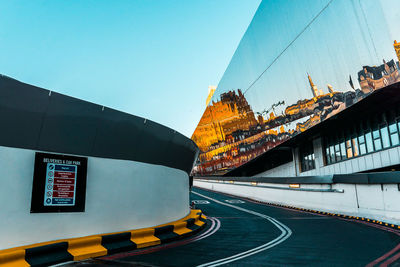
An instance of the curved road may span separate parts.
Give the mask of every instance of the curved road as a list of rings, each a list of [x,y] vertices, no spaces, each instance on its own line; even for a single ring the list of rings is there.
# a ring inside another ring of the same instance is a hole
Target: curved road
[[[170,244],[153,248],[107,256],[96,259],[67,265],[82,264],[96,266],[106,265],[110,266],[290,266],[294,265],[303,266],[365,266],[369,264],[373,266],[400,266],[400,232],[389,229],[385,230],[374,225],[358,222],[349,221],[335,217],[319,215],[255,203],[225,195],[194,188],[190,198],[197,202],[196,207],[202,209],[204,214],[209,217],[207,227],[196,236]]]

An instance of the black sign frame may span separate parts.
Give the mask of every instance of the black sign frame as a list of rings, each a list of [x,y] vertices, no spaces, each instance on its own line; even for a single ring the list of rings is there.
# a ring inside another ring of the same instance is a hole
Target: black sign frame
[[[36,152],[35,157],[32,192],[31,207],[30,213],[42,213],[65,212],[84,212],[85,210],[86,189],[87,177],[87,158],[75,156],[59,154],[55,154]],[[60,161],[64,163],[67,162],[79,162],[79,165],[73,164],[77,166],[76,175],[75,201],[74,205],[70,206],[55,205],[51,206],[45,206],[44,203],[46,180],[46,176],[48,159]]]

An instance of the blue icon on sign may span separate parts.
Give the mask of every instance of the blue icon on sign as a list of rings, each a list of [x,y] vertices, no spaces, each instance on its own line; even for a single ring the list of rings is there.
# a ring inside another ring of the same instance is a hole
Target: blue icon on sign
[[[47,204],[50,204],[51,203],[51,199],[49,198],[47,198],[46,201]]]
[[[49,165],[49,170],[53,170],[54,169],[54,165]]]

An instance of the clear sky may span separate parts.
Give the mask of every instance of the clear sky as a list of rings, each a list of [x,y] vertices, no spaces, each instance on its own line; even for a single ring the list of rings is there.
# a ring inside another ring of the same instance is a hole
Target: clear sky
[[[0,73],[27,83],[86,100],[150,119],[170,127],[190,137],[203,113],[209,85],[217,85],[249,24],[261,0],[204,0],[200,1],[184,0],[120,0],[66,1],[12,0],[0,2]]]

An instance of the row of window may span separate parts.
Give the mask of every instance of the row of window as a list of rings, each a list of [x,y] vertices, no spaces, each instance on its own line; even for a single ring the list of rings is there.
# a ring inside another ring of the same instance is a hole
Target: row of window
[[[372,118],[369,118],[353,126],[352,129],[345,129],[341,131],[337,131],[324,136],[324,154],[325,165],[331,164],[377,151],[400,145],[400,109],[386,114],[379,114]],[[300,156],[301,172],[307,171],[315,168],[315,157],[312,142],[309,142],[300,148]]]
[[[347,133],[349,134],[338,137],[333,137],[327,138],[325,145],[325,156],[326,164],[330,164],[342,161],[351,158],[370,153],[391,147],[399,145],[400,142],[399,137],[400,122],[393,121],[395,122],[381,124],[369,129],[363,129],[363,131],[356,133]]]

